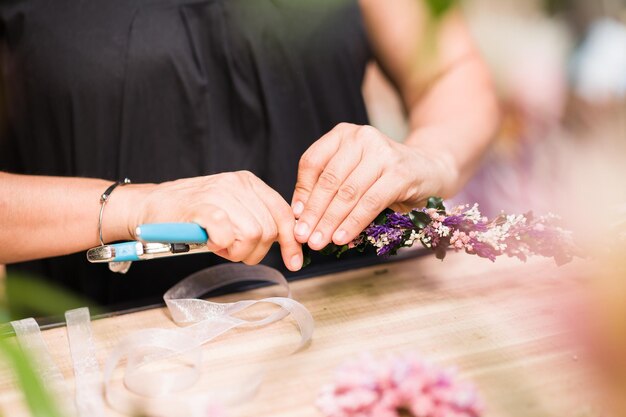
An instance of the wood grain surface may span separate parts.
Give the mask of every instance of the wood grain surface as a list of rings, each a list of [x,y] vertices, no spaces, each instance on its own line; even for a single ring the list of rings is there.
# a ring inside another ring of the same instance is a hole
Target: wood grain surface
[[[383,354],[416,350],[443,365],[456,365],[462,378],[473,379],[487,403],[486,416],[535,417],[585,417],[595,415],[593,372],[576,337],[576,320],[570,307],[584,288],[585,263],[577,262],[558,268],[550,261],[541,260],[523,264],[515,260],[500,259],[495,263],[462,254],[451,254],[444,262],[426,257],[298,281],[292,284],[294,296],[310,310],[317,324],[311,345],[296,353],[291,353],[298,343],[299,333],[289,318],[262,329],[244,329],[232,331],[204,347],[204,371],[201,380],[192,390],[208,392],[216,387],[236,393],[248,376],[260,369],[266,376],[255,397],[228,407],[229,416],[274,417],[295,416],[306,417],[321,416],[313,404],[320,387],[331,380],[334,368],[342,362],[363,352]],[[101,365],[118,341],[130,332],[150,327],[174,328],[165,309],[155,309],[92,322]],[[66,330],[59,328],[43,332],[53,356],[65,375],[69,390],[74,389]],[[5,416],[18,417],[26,415],[19,391],[15,387],[9,371],[3,368],[0,372],[0,413]],[[220,297],[214,300],[223,301],[280,295],[276,286]],[[248,314],[268,314],[261,307]]]

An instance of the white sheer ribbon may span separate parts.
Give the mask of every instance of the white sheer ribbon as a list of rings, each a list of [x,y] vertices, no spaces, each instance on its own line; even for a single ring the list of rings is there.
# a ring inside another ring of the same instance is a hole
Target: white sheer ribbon
[[[84,308],[66,312],[66,319],[76,381],[76,409],[80,417],[104,417],[103,391],[108,405],[119,412],[130,414],[139,412],[156,416],[206,416],[208,408],[215,399],[205,393],[182,397],[176,394],[194,385],[201,375],[202,363],[202,345],[232,329],[242,327],[261,327],[280,320],[288,315],[292,316],[299,328],[301,336],[298,350],[310,341],[314,328],[313,318],[305,307],[293,299],[287,282],[281,273],[264,265],[251,267],[240,264],[224,264],[200,271],[184,279],[166,292],[164,298],[173,321],[181,327],[170,329],[148,329],[130,334],[119,343],[106,360],[102,376],[96,357],[88,310]],[[217,303],[197,298],[214,289],[244,281],[265,281],[283,286],[287,293],[286,297],[271,297],[258,300],[243,300],[232,303]],[[49,354],[37,325],[33,318],[12,322],[22,348],[32,350],[37,360],[36,365],[46,381],[61,385],[62,376]],[[253,395],[261,380],[261,374],[255,373],[237,386],[237,395],[229,397],[222,392],[219,396],[221,401],[240,401]],[[245,320],[234,315],[259,303],[269,303],[281,308],[260,320]],[[124,387],[113,381],[114,372],[125,359]],[[175,369],[152,369],[157,365],[175,358],[179,366]]]
[[[102,395],[102,377],[98,361],[91,327],[89,310],[85,307],[65,312],[67,331],[75,377],[75,399],[78,416],[104,417],[104,407]]]
[[[38,372],[44,385],[54,396],[62,412],[69,415],[75,415],[75,408],[73,403],[69,401],[69,393],[65,384],[63,376],[59,368],[54,361],[41,334],[39,326],[33,318],[29,318],[11,322],[13,328],[19,341],[20,347],[28,354],[28,358],[32,360],[32,365]]]

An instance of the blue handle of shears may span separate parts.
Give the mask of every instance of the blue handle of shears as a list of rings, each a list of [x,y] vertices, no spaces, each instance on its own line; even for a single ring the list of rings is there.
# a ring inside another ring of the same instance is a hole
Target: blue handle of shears
[[[141,251],[141,243],[134,241],[130,241],[128,242],[118,243],[110,245],[113,247],[115,255],[113,262],[139,261],[138,250]]]
[[[155,223],[151,224],[144,224],[136,228],[136,236],[143,241],[148,242],[181,243],[195,243],[202,244],[207,242],[208,238],[207,232],[202,227],[195,223]]]

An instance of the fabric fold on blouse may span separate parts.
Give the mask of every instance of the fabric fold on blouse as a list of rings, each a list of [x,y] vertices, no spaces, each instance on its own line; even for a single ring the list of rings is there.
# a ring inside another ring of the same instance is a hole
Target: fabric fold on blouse
[[[66,0],[6,0],[0,3],[0,41],[3,47],[2,64],[9,118],[8,129],[0,137],[0,170],[29,174],[92,177],[114,180],[129,176],[135,183],[154,182],[240,170],[251,170],[290,202],[300,156],[316,140],[340,122],[368,123],[361,88],[366,65],[371,56],[357,0]],[[90,265],[82,254],[30,262],[9,267],[40,273],[106,304],[157,295],[187,274],[219,261],[213,254],[136,263],[124,278],[110,273],[105,265]],[[275,266],[282,264],[278,252],[273,252],[266,261]]]

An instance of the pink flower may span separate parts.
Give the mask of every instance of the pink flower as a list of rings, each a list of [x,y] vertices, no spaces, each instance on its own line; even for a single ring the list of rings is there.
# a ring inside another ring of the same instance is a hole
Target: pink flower
[[[206,410],[206,417],[226,417],[226,414],[223,407],[217,404],[210,404]]]
[[[376,359],[369,355],[364,355],[358,359],[349,361],[337,369],[335,382],[323,387],[317,398],[317,406],[326,417],[398,417],[407,413],[415,417],[477,417],[481,415],[483,406],[473,385],[456,381],[455,371],[451,369],[441,369],[415,353],[401,356],[393,356],[382,359]]]
[[[468,245],[471,241],[472,233],[475,235],[475,232],[471,232],[470,231],[470,235],[467,234],[456,229],[452,234],[450,241],[450,246],[457,250],[463,249],[467,249]]]
[[[552,215],[536,217],[529,213],[525,215],[509,215],[502,213],[490,221],[479,212],[478,204],[458,206],[448,213],[439,198],[432,197],[428,201],[430,207],[412,210],[408,213],[400,213],[387,209],[349,244],[340,247],[331,243],[325,249],[325,253],[335,253],[338,257],[347,250],[352,249],[363,251],[369,246],[374,248],[379,256],[388,256],[396,254],[401,248],[410,247],[418,243],[433,251],[439,259],[444,259],[447,249],[462,251],[495,261],[497,257],[505,255],[525,261],[531,254],[554,258],[557,264],[569,262],[579,252],[570,233],[559,226],[559,217]]]

